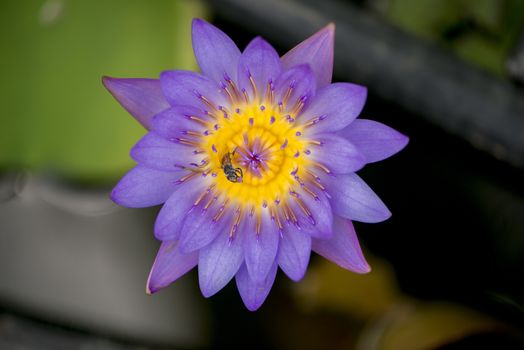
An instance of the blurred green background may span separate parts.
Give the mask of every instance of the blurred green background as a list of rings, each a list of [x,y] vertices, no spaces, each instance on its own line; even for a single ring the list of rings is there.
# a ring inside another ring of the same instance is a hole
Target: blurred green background
[[[114,178],[132,166],[128,153],[130,148],[144,132],[143,128],[132,119],[113,99],[101,84],[101,76],[106,75],[120,77],[157,77],[162,70],[177,68],[194,70],[195,64],[191,46],[190,25],[192,17],[202,17],[206,13],[200,1],[157,0],[153,1],[123,0],[102,1],[66,0],[32,1],[0,1],[1,76],[0,91],[3,108],[1,123],[0,152],[0,166],[43,170],[86,181]]]

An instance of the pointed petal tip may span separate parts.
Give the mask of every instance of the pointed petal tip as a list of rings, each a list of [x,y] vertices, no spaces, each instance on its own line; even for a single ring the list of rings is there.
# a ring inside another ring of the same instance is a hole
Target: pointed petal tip
[[[248,44],[244,50],[244,54],[247,51],[255,49],[256,50],[270,50],[274,51],[274,49],[272,45],[262,37],[261,36],[257,36],[251,40]],[[275,50],[275,55],[277,55],[276,51]]]
[[[113,89],[115,84],[116,83],[118,82],[118,78],[107,76],[105,76],[105,75],[101,77],[101,80],[104,87],[113,95],[114,95]]]
[[[372,270],[371,266],[366,262],[366,265],[364,265],[357,271],[354,272],[361,274],[366,274],[371,272]]]
[[[177,178],[179,173],[175,172],[163,172],[138,165],[126,173],[114,187],[109,194],[109,198],[115,203],[121,206],[131,208],[141,208],[154,206],[164,203],[169,197],[174,190],[175,184],[172,183]]]
[[[157,292],[160,288],[156,288],[152,286],[152,279],[153,271],[155,267],[156,259],[148,275],[147,281],[146,282],[145,291],[147,295],[151,295]]]
[[[146,282],[145,291],[147,295],[151,295],[157,292],[160,289],[153,288],[151,285],[151,279],[153,268],[152,268],[148,276],[148,278]]]
[[[287,277],[294,282],[300,282],[305,276],[306,271],[303,272],[303,273],[295,275],[291,275],[287,274]]]
[[[218,83],[223,81],[226,75],[236,81],[238,62],[241,52],[231,38],[221,30],[212,24],[202,19],[194,19],[192,25],[192,44],[196,60],[201,70],[202,74],[214,80]]]
[[[330,40],[334,40],[336,28],[336,26],[334,22],[331,22],[317,32],[317,35],[324,35]]]
[[[346,266],[342,266],[338,265],[342,268],[357,274],[361,274],[362,275],[370,273],[372,270],[371,266],[365,260],[361,263],[362,264],[357,266],[355,265],[351,266],[351,267]]]
[[[107,88],[107,85],[112,78],[108,76],[102,76],[101,79],[103,85]]]
[[[372,163],[384,160],[394,155],[404,149],[410,141],[409,137],[396,130],[386,125],[376,121],[363,118],[358,118],[342,130],[337,131],[337,134],[344,137],[357,147],[362,154],[366,157],[366,163]]]
[[[145,290],[145,291],[147,295],[151,295],[155,293],[158,290],[151,289],[147,284]]]
[[[409,136],[405,135],[401,133],[399,133],[399,137],[401,145],[399,145],[399,151],[403,149],[409,144],[410,140]]]
[[[336,28],[335,22],[331,22],[326,25],[314,33],[307,39],[306,40],[310,39],[315,38],[318,40],[330,42],[331,40],[330,46],[333,46]]]
[[[151,273],[146,283],[145,291],[147,295],[151,295],[155,294],[165,287],[157,287],[153,286],[150,280],[151,280]]]
[[[158,222],[158,220],[155,220],[155,222],[153,226],[153,234],[156,240],[162,240],[159,238],[163,236],[164,225],[160,225]]]
[[[117,187],[116,187],[114,188],[113,188],[109,195],[109,198],[115,203],[119,205],[122,205],[119,203],[117,191]]]
[[[355,273],[360,274],[367,274],[371,272],[372,270],[371,266],[370,266],[365,257],[363,253],[361,251],[361,256],[360,261],[356,264],[355,264],[350,267],[342,267],[344,268]]]
[[[200,18],[193,18],[192,23],[192,28],[193,30],[196,26],[200,26],[208,24],[208,22]]]
[[[122,86],[126,84],[124,83],[131,80],[134,78],[120,78],[103,75],[101,78],[102,83],[105,88],[118,100],[119,95],[122,93],[118,89]]]
[[[255,282],[251,279],[247,270],[246,265],[242,266],[236,275],[236,283],[238,291],[245,306],[250,311],[254,311],[258,310],[267,298],[273,286],[278,269],[276,261],[271,268],[270,272],[262,282]]]
[[[406,135],[394,129],[390,129],[393,130],[395,133],[395,138],[396,142],[395,153],[391,155],[393,155],[401,151],[402,150],[409,144],[410,140],[409,136]]]
[[[399,134],[398,149],[396,153],[395,151],[395,154],[401,151],[405,148],[406,148],[410,141],[410,137],[401,133],[397,133]]]
[[[354,99],[355,97],[359,98],[363,100],[363,106],[366,100],[367,100],[368,90],[367,86],[358,84],[359,83],[337,83],[341,86],[345,85],[345,88],[349,90],[347,91],[352,94]]]
[[[356,89],[355,88],[355,93],[362,95],[364,99],[367,99],[368,91],[367,87],[363,85],[356,84],[352,84],[355,85]]]
[[[336,177],[336,181],[330,177],[324,176],[323,180],[327,182],[326,186],[331,192],[331,203],[334,213],[339,216],[354,221],[369,223],[377,223],[385,221],[391,217],[391,213],[385,204],[374,191],[370,188],[368,184],[355,173],[343,174]]]
[[[110,200],[114,202],[116,204],[123,207],[132,208],[141,207],[135,203],[131,203],[128,197],[126,201],[125,194],[125,188],[123,191],[119,183],[113,188],[109,194],[109,196]]]
[[[261,36],[256,36],[256,37],[252,39],[250,43],[247,45],[251,46],[255,45],[264,46],[270,46],[272,45]]]
[[[102,76],[101,80],[103,85],[116,100],[140,123],[147,129],[149,129],[152,116],[169,107],[169,105],[161,90],[159,79],[141,78],[118,78],[106,76]]]
[[[168,77],[173,74],[176,74],[175,71],[171,70],[163,70],[165,71],[161,71],[159,75],[159,78],[161,81],[167,77]]]
[[[183,254],[178,251],[177,241],[163,241],[152,266],[148,276],[145,289],[147,294],[149,295],[153,294],[170,285],[195,267],[198,261],[198,256],[195,254]]]
[[[199,285],[202,294],[205,298],[209,298],[216,294],[219,290],[215,290],[214,288],[210,288],[209,283],[204,283],[201,281],[200,280]]]
[[[201,291],[202,295],[206,298],[210,298],[211,297],[215,294],[216,294],[216,292],[206,291],[203,290],[201,286]]]
[[[335,23],[330,23],[300,43],[285,54],[282,58],[283,67],[287,69],[301,63],[309,63],[312,67],[316,77],[317,84],[317,88],[321,88],[330,84],[332,78],[334,54]]]
[[[370,273],[371,269],[363,253],[353,225],[351,221],[340,217],[335,217],[334,226],[334,237],[329,240],[314,239],[312,247],[313,251],[342,268],[355,273],[362,274]]]
[[[382,204],[381,208],[376,208],[376,210],[374,218],[370,218],[366,220],[361,218],[362,219],[354,219],[354,221],[357,221],[369,223],[378,223],[383,222],[389,220],[392,216],[392,214],[388,207],[382,202]]]
[[[245,307],[249,310],[247,311],[253,312],[257,311],[263,304],[264,303],[255,302],[257,303],[249,303],[249,304],[244,302]]]
[[[358,164],[355,166],[356,168],[357,169],[353,171],[356,172],[362,170],[362,168],[364,168],[366,164],[366,158],[363,154],[359,154],[355,159],[355,163]]]

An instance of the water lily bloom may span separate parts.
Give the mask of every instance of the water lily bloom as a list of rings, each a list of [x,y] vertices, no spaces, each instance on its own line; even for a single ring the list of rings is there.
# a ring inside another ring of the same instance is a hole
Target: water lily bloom
[[[385,159],[402,149],[408,142],[407,137],[378,122],[358,118],[366,99],[366,87],[348,83],[331,83],[334,47],[334,24],[328,25],[281,57],[269,43],[258,36],[241,52],[230,38],[216,27],[200,19],[194,19],[192,29],[193,48],[201,73],[179,70],[163,71],[158,79],[103,78],[103,83],[111,93],[149,132],[131,149],[131,156],[138,164],[126,174],[110,194],[115,203],[128,207],[145,207],[163,204],[154,226],[155,237],[162,242],[147,282],[147,293],[153,293],[168,285],[197,265],[200,288],[205,297],[212,296],[234,278],[242,299],[249,310],[257,310],[268,296],[279,267],[291,280],[298,281],[304,277],[312,250],[346,269],[359,273],[368,273],[370,268],[363,255],[351,220],[373,223],[389,219],[390,212],[380,199],[355,172],[367,164]]]

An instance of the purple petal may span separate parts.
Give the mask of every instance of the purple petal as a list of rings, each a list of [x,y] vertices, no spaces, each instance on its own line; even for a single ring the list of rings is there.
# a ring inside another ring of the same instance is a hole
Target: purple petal
[[[251,41],[242,54],[239,61],[238,76],[239,87],[246,90],[251,98],[254,98],[255,92],[253,91],[252,84],[249,77],[251,76],[256,86],[258,99],[263,100],[269,84],[275,82],[281,72],[281,64],[279,56],[273,47],[262,38],[258,37]]]
[[[236,275],[236,283],[241,297],[247,309],[251,311],[255,311],[263,304],[271,289],[275,279],[278,268],[278,266],[275,261],[271,267],[269,272],[263,280],[259,282],[255,282],[251,279],[245,264],[241,267]]]
[[[207,116],[202,113],[199,109],[189,106],[177,106],[167,109],[153,117],[151,125],[151,130],[166,139],[171,140],[178,138],[187,138],[187,132],[197,132],[203,135],[206,128],[205,126],[190,118],[198,118],[205,121],[211,122]]]
[[[318,87],[321,88],[329,84],[331,81],[333,69],[334,45],[335,25],[331,23],[296,46],[282,57],[282,62],[285,68],[289,68],[304,63],[309,64],[312,68],[315,74]]]
[[[392,214],[385,205],[366,183],[357,175],[353,173],[333,176],[326,176],[322,178],[326,185],[328,191],[331,196],[331,205],[335,214],[356,221],[371,223],[381,222],[389,218]]]
[[[197,155],[193,153],[194,149],[188,146],[166,140],[154,132],[149,132],[131,149],[131,157],[140,164],[159,170],[170,171],[180,170],[181,168],[190,166],[192,164],[199,164],[202,159],[202,155]]]
[[[232,241],[229,236],[229,230],[225,230],[210,244],[200,250],[198,267],[200,288],[204,297],[209,297],[215,294],[221,289],[234,277],[241,265],[244,259],[242,234],[237,234]]]
[[[409,138],[390,127],[372,120],[357,119],[338,133],[346,138],[358,148],[361,153],[365,156],[367,163],[377,162],[385,159],[393,155],[403,149],[409,143]]]
[[[225,226],[230,223],[232,211],[228,211],[218,222],[213,220],[213,218],[216,214],[218,205],[214,203],[224,202],[220,199],[214,200],[213,205],[203,211],[202,207],[207,200],[202,201],[200,206],[193,208],[187,215],[181,230],[180,241],[180,248],[182,252],[188,252],[197,250],[209,244],[223,231]]]
[[[331,134],[320,134],[313,136],[315,140],[320,142],[322,144],[317,146],[313,145],[310,147],[311,155],[311,159],[324,165],[332,172],[336,174],[341,174],[353,172],[361,169],[365,165],[366,159],[362,153],[351,143],[344,138]]]
[[[188,105],[200,108],[201,110],[211,112],[216,112],[220,106],[229,106],[229,103],[219,86],[215,81],[203,75],[191,71],[175,70],[162,72],[160,76],[160,83],[167,100],[172,106],[181,105]]]
[[[320,238],[327,238],[331,236],[332,232],[332,228],[333,216],[331,207],[329,201],[323,193],[317,192],[313,189],[309,189],[315,194],[315,197],[300,188],[296,189],[297,193],[289,201],[290,206],[297,217],[299,222],[299,228],[303,233]]]
[[[311,250],[311,236],[291,226],[288,226],[285,230],[281,239],[277,258],[278,264],[287,276],[294,281],[298,281],[304,277],[309,261]]]
[[[364,257],[356,234],[352,222],[349,220],[336,216],[334,220],[333,233],[334,233],[332,238],[327,240],[315,239],[313,240],[312,245],[314,251],[327,259],[335,263],[341,267],[357,273],[367,273],[371,271],[371,269]]]
[[[310,135],[319,133],[332,132],[340,130],[350,124],[361,112],[365,103],[367,95],[367,90],[365,87],[348,83],[335,83],[329,85],[318,91],[315,97],[300,117],[300,122],[305,123],[312,121],[317,121],[314,125],[306,129],[306,133]]]
[[[260,233],[257,236],[256,229],[256,224],[255,220],[250,220],[249,225],[243,233],[245,236],[244,241],[245,263],[251,279],[257,283],[262,283],[266,278],[271,268],[274,264],[278,249],[279,239],[280,238],[277,226],[271,219],[268,213],[263,213],[264,216],[262,220]],[[265,212],[269,211],[265,208]]]
[[[156,114],[170,106],[164,96],[158,79],[113,78],[104,76],[102,79],[103,84],[118,102],[138,121],[147,129],[149,129],[151,118]]]
[[[313,72],[309,65],[304,64],[302,65],[294,66],[280,75],[275,84],[275,97],[277,103],[283,103],[284,112],[292,112],[294,108],[301,99],[304,101],[310,101],[314,96],[316,89],[315,77]],[[285,97],[290,91],[289,97]]]
[[[160,240],[173,240],[179,238],[182,226],[187,214],[200,194],[206,189],[206,182],[199,178],[178,185],[177,189],[166,202],[160,211],[156,219],[154,230],[156,238]]]
[[[196,252],[184,254],[179,251],[176,241],[166,241],[162,243],[148,278],[146,286],[146,292],[150,294],[154,293],[170,284],[196,266],[198,262],[198,253]]]
[[[195,56],[199,66],[203,74],[211,78],[217,82],[222,82],[225,76],[229,77],[235,82],[237,78],[237,68],[240,55],[240,51],[232,40],[223,32],[219,29],[203,20],[194,18],[192,28],[192,40]]]
[[[118,204],[126,207],[135,208],[148,207],[164,203],[169,198],[176,188],[175,181],[179,179],[184,173],[183,171],[169,172],[159,171],[138,165],[127,173],[116,186],[111,193],[111,199]]]

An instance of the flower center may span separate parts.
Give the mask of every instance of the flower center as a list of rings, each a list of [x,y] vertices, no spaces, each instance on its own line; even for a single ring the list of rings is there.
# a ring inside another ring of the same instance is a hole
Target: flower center
[[[306,151],[307,141],[301,139],[302,132],[290,115],[283,115],[282,108],[278,105],[254,103],[235,105],[233,112],[222,110],[225,116],[220,125],[216,125],[214,133],[205,139],[204,148],[207,152],[212,173],[216,180],[216,190],[227,193],[229,198],[236,200],[241,204],[266,205],[270,202],[278,202],[288,194],[297,171],[305,166],[307,161],[301,154]]]

